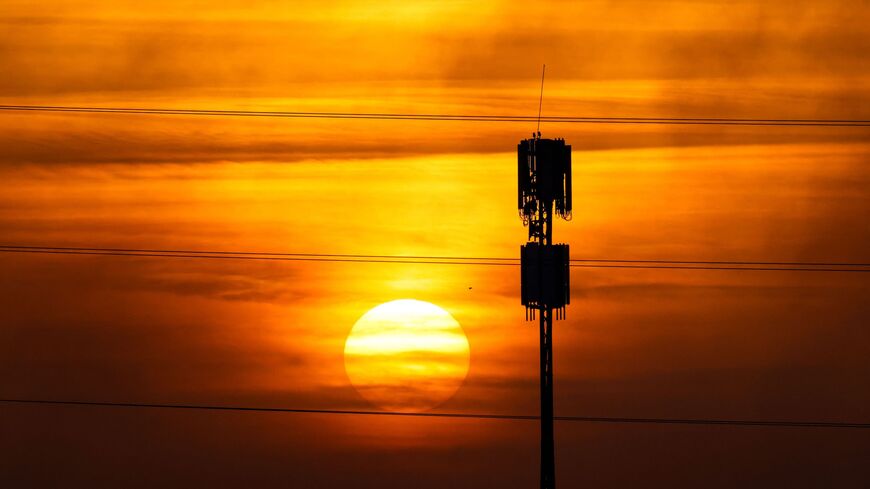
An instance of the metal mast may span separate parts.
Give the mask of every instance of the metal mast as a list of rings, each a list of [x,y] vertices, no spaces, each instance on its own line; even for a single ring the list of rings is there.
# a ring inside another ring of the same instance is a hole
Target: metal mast
[[[553,211],[566,219],[571,218],[571,147],[561,139],[541,139],[539,131],[533,138],[521,141],[518,146],[518,206],[523,222],[529,229],[529,241],[521,247],[521,289],[522,303],[526,308],[526,320],[534,320],[537,312],[539,316],[540,352],[541,436],[541,489],[555,488],[554,432],[553,425],[553,357],[552,340],[553,320],[565,318],[565,307],[570,301],[569,282],[569,259],[568,244],[552,244]]]

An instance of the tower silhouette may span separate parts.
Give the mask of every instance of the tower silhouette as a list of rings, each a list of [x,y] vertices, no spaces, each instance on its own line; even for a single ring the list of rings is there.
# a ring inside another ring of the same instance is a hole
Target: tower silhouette
[[[567,244],[552,244],[553,212],[570,221],[572,208],[571,185],[571,147],[562,139],[542,139],[539,131],[531,139],[522,140],[518,146],[518,206],[523,223],[529,229],[528,242],[521,246],[521,300],[526,309],[526,320],[534,320],[538,315],[540,332],[541,458],[541,489],[555,488],[554,434],[553,423],[553,319],[564,319],[566,306],[570,301],[569,248]]]

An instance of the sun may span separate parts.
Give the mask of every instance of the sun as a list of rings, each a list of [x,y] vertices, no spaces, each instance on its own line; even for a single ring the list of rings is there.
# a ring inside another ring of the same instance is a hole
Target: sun
[[[346,340],[344,352],[345,370],[352,384],[363,397],[379,408],[392,411],[417,412],[433,408],[452,397],[464,381],[469,369],[470,350],[468,340],[460,324],[445,310],[431,303],[410,299],[403,299],[384,303],[372,308],[357,320]]]

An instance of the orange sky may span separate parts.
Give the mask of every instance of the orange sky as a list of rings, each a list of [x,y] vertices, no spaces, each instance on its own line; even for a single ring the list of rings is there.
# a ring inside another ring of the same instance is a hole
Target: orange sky
[[[83,1],[32,2],[5,0],[0,7],[0,104],[534,115],[541,63],[548,64],[545,115],[830,118],[870,119],[870,6],[860,1],[471,2]],[[1,113],[0,129],[0,244],[299,252],[515,257],[526,235],[515,209],[515,144],[533,130],[530,124],[252,119],[67,114]],[[3,254],[0,258],[0,396],[356,409],[371,408],[348,383],[342,359],[345,338],[358,317],[379,303],[404,297],[430,301],[450,311],[469,336],[470,376],[442,412],[537,413],[537,331],[523,319],[516,268],[431,265],[251,262]],[[574,269],[571,307],[555,330],[556,413],[565,415],[869,421],[870,286],[863,274],[824,274]],[[870,262],[870,139],[866,128],[544,125],[544,136],[565,137],[574,149],[574,221],[556,223],[555,239],[570,243],[573,258]],[[520,422],[384,419],[280,415],[168,413],[0,406],[0,479],[26,486],[226,486],[292,484],[308,486],[528,487],[537,481],[537,424]],[[556,435],[558,480],[567,486],[756,487],[815,485],[858,487],[869,483],[865,465],[870,446],[863,433],[559,424]]]

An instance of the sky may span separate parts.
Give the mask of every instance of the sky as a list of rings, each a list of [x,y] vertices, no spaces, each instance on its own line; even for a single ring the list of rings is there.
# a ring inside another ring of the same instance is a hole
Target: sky
[[[480,1],[50,1],[4,0],[0,5],[0,104],[126,107],[535,115],[542,63],[547,65],[542,113],[553,116],[870,119],[870,3],[863,1]],[[515,257],[527,236],[516,206],[516,143],[536,129],[529,123],[293,119],[2,112],[0,121],[0,244],[278,252]],[[362,410],[375,409],[352,385],[344,368],[345,341],[358,318],[379,304],[401,298],[428,301],[448,310],[467,335],[469,374],[453,396],[430,412],[538,414],[538,332],[519,304],[519,269],[512,267],[366,263],[272,262],[1,253],[0,260],[0,397]],[[568,317],[554,328],[555,408],[556,415],[870,422],[870,284],[865,274],[574,268]],[[574,218],[555,223],[555,241],[570,243],[572,258],[870,263],[870,133],[867,128],[542,124],[543,137],[564,137],[573,148]],[[311,414],[188,412],[0,404],[0,480],[2,487],[482,487],[534,487],[538,482],[538,425],[531,421],[360,417]],[[858,430],[562,423],[555,425],[557,481],[567,487],[867,487],[870,437]]]

